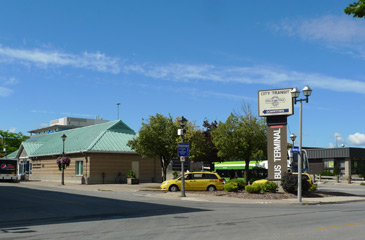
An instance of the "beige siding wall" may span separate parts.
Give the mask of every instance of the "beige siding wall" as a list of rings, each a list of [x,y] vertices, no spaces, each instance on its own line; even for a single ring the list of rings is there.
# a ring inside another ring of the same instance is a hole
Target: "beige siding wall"
[[[58,181],[61,182],[62,171],[60,171],[56,162],[57,156],[53,157],[48,157],[33,159],[32,162],[32,174],[30,177],[31,180],[54,181]],[[82,176],[76,176],[76,170],[75,165],[76,161],[84,161],[84,169],[83,167],[84,173],[82,174],[86,175],[85,164],[85,157],[81,155],[75,155],[73,156],[67,156],[71,159],[71,163],[69,167],[65,169],[64,173],[65,175],[65,182],[82,183]]]
[[[118,173],[120,172],[127,177],[128,171],[132,169],[132,162],[139,162],[139,178],[140,182],[161,182],[161,168],[158,160],[151,159],[147,158],[143,158],[137,154],[103,154],[94,154],[90,155],[90,175],[88,179],[88,183],[103,183],[103,173],[105,173],[104,180],[105,183],[115,183]]]
[[[139,161],[139,176],[140,182],[161,182],[161,168],[158,160],[143,158],[137,154],[121,154],[99,153],[92,153],[87,156],[79,154],[77,155],[67,155],[71,159],[71,163],[69,167],[65,169],[65,182],[84,183],[90,184],[103,183],[103,178],[102,173],[105,173],[104,183],[115,183],[115,180],[119,172],[126,176],[127,176],[128,171],[132,169],[132,161]],[[61,177],[62,173],[58,168],[56,161],[56,156],[52,157],[45,157],[34,159],[32,161],[33,167],[32,174],[30,177],[31,180],[54,181],[59,181],[61,184]],[[83,161],[83,176],[76,176],[76,161]]]

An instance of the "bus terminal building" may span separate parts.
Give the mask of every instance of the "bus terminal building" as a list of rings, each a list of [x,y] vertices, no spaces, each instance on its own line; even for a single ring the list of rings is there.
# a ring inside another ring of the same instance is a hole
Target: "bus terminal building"
[[[347,176],[360,177],[365,177],[365,148],[342,147],[340,148],[326,148],[310,149],[306,149],[308,155],[309,165],[309,174],[320,174],[325,171],[333,172],[337,168],[340,176],[349,177]]]

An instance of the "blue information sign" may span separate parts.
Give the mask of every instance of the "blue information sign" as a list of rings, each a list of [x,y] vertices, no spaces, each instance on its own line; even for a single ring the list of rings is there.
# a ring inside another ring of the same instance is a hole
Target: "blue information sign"
[[[189,143],[178,143],[178,156],[181,157],[189,157]]]
[[[299,153],[299,148],[291,148],[291,152],[295,153]]]

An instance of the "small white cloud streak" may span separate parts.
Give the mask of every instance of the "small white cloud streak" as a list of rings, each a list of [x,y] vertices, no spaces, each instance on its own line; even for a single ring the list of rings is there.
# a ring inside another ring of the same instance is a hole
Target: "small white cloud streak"
[[[44,110],[31,110],[30,112],[34,113],[49,114],[54,114],[67,116],[71,116],[86,117],[94,117],[97,115],[85,114],[74,113],[66,112],[56,113],[56,112]]]
[[[13,93],[13,90],[3,87],[0,86],[0,97],[7,97]]]
[[[329,48],[334,49],[343,53],[348,54],[365,59],[365,43],[364,45],[365,37],[365,22],[361,19],[352,18],[347,16],[326,15],[319,18],[300,20],[285,19],[279,24],[270,24],[270,27],[274,30],[279,32],[282,31],[291,36],[299,36],[301,39],[311,41],[317,41],[325,44]]]
[[[5,85],[14,85],[18,83],[18,80],[14,77],[10,77],[9,80],[8,78],[4,84]]]
[[[41,67],[46,67],[51,65],[62,66],[72,66],[78,68],[85,68],[97,71],[104,72],[109,72],[117,74],[121,71],[119,64],[120,60],[116,58],[109,57],[104,54],[100,53],[91,53],[85,52],[80,55],[77,55],[62,53],[55,51],[44,51],[36,49],[35,50],[13,49],[14,48],[2,47],[0,44],[0,57],[5,58],[8,62],[12,62],[15,60],[23,61],[24,64],[31,63],[35,64]]]
[[[350,134],[347,139],[350,144],[353,145],[365,145],[365,134],[357,133],[353,134]]]
[[[340,42],[344,43],[361,42],[365,40],[365,31],[364,33],[365,22],[362,20],[352,18],[347,16],[343,16],[327,15],[319,18],[302,20],[291,20],[287,19],[283,21],[280,25],[275,25],[275,30],[283,30],[287,32],[292,35],[299,35],[302,39],[313,40],[318,40],[326,42]]]
[[[16,131],[16,129],[17,128],[13,127],[9,129],[8,132],[13,133],[17,132]]]
[[[212,65],[195,65],[169,64],[171,65],[154,67],[144,71],[145,75],[157,79],[161,79],[173,81],[195,81],[200,80],[226,83],[233,82],[244,84],[256,84],[278,86],[283,86],[287,85],[291,86],[308,84],[313,88],[319,88],[342,92],[352,92],[365,94],[365,82],[348,79],[342,79],[314,73],[304,73],[293,71],[287,71],[263,66],[243,67],[219,67]]]

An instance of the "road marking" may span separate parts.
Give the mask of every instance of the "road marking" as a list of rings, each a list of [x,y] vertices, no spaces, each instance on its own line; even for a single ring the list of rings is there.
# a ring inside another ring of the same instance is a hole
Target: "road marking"
[[[343,225],[331,226],[319,228],[315,228],[312,230],[316,230],[329,229],[334,228],[345,227],[358,225],[362,225],[365,224],[365,222],[363,222],[361,223],[345,224]]]
[[[73,201],[64,200],[51,198],[38,196],[37,195],[33,195],[22,193],[5,190],[2,190],[2,191],[11,193],[21,195],[28,197],[36,198],[41,199],[53,201],[55,201],[67,203],[79,205],[85,205],[84,203]]]

